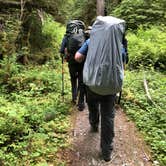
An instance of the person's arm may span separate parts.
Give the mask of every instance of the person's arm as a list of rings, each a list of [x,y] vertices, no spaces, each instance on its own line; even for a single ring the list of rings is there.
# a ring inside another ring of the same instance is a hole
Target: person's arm
[[[67,50],[67,37],[68,36],[64,35],[61,45],[61,47],[59,51],[61,55],[61,57],[64,57],[64,60],[68,62],[69,56],[69,54]]]
[[[88,51],[88,47],[90,39],[86,40],[85,42],[80,49],[76,52],[75,56],[75,60],[80,63],[84,61],[86,57]]]
[[[62,40],[61,47],[60,46],[60,51],[58,51],[62,54],[65,54],[65,50],[67,43],[67,37],[65,35]]]

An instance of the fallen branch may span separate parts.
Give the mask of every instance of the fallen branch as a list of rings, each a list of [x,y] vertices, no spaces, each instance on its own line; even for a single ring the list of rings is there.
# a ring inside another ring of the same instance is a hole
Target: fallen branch
[[[147,98],[149,98],[147,99],[153,103],[152,99],[150,95],[148,87],[147,82],[145,78],[144,76],[144,86]]]
[[[144,74],[144,86],[147,98],[149,102],[157,107],[157,106],[153,100],[152,99],[149,92],[148,85]]]
[[[111,163],[112,163],[112,162],[117,156],[117,154],[115,154],[110,158],[112,159],[108,162]]]

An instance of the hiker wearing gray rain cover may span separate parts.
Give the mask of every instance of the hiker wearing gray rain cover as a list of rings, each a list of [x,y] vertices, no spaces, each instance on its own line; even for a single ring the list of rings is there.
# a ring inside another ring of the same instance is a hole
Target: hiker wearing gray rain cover
[[[98,130],[99,120],[99,115],[101,115],[101,140],[100,142],[103,159],[106,161],[110,161],[110,158],[113,147],[114,129],[114,117],[115,111],[114,106],[116,93],[120,92],[122,88],[123,78],[124,73],[122,55],[122,40],[125,30],[125,21],[114,17],[109,16],[101,17],[103,16],[98,16],[95,22],[92,27],[90,34],[90,40],[85,43],[78,51],[75,55],[75,60],[80,61],[85,58],[86,58],[83,71],[83,80],[87,87],[87,100],[89,112],[89,121],[91,126],[91,130],[96,132]]]
[[[103,95],[115,94],[121,91],[122,87],[124,72],[123,68],[122,53],[122,40],[125,29],[125,24],[124,20],[118,19],[114,17],[108,16],[103,17],[98,15],[97,19],[92,27],[92,29],[90,35],[90,42],[85,64],[84,63],[83,77],[84,83],[94,92],[98,94]]]

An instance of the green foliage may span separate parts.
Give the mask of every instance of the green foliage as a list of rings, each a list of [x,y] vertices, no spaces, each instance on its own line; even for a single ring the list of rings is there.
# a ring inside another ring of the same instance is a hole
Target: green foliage
[[[54,57],[56,55],[58,56],[54,58],[58,59],[57,58],[59,57],[58,53],[59,55],[59,50],[62,39],[65,32],[65,27],[58,23],[54,21],[52,17],[47,15],[45,18],[42,30],[44,39],[44,44],[46,48],[47,48],[45,54],[49,54],[47,52],[48,50],[47,49],[53,49],[50,52],[52,51],[54,53]]]
[[[62,38],[62,34],[64,34],[65,30],[65,29],[61,24],[57,23],[53,17],[45,14],[46,13],[42,13],[40,18],[38,11],[34,11],[30,13],[26,17],[25,21],[20,24],[20,22],[18,18],[19,13],[20,14],[18,10],[16,10],[14,14],[12,13],[8,15],[6,14],[2,17],[4,21],[4,26],[2,30],[0,30],[0,40],[1,44],[0,49],[0,54],[2,57],[6,56],[10,56],[17,51],[17,60],[22,63],[22,57],[26,56],[27,58],[27,62],[39,64],[42,64],[54,59],[54,58],[58,59],[59,58],[58,54],[61,40]],[[43,23],[42,21],[43,18]]]
[[[24,0],[23,2],[24,13],[26,9],[31,10],[40,10],[45,12],[54,16],[55,20],[59,22],[64,23],[67,17],[68,11],[69,11],[68,8],[71,3],[72,5],[74,0],[47,0],[49,1],[41,0]],[[1,10],[2,12],[9,13],[16,8],[21,9],[21,1],[19,0],[8,0],[3,2],[4,6],[5,4],[5,8]],[[19,12],[20,13],[21,13],[20,9]],[[2,1],[1,4],[2,6]],[[20,14],[19,15],[20,17]]]
[[[166,93],[166,78],[164,74],[158,73],[157,72],[148,70],[149,71],[134,71],[132,72],[126,71],[126,76],[124,88],[123,93],[123,105],[127,114],[134,120],[137,126],[142,132],[144,135],[147,142],[151,147],[153,151],[154,157],[154,159],[157,159],[160,163],[161,166],[164,166],[166,163],[165,152],[166,154],[166,144],[165,140],[166,136],[165,130],[166,126],[166,103],[165,99]],[[146,95],[143,84],[144,75],[148,83],[149,92],[155,104],[150,103],[147,98]]]
[[[143,28],[139,28],[137,32],[135,34],[129,32],[127,35],[128,43],[129,55],[130,59],[129,66],[131,68],[140,68],[138,67],[143,66],[146,68],[152,67],[159,68],[165,70],[166,68],[166,60],[165,62],[166,56],[166,47],[165,43],[166,41],[165,35],[166,37],[166,30],[163,28],[156,27],[152,27],[149,29],[144,30]]]
[[[15,14],[13,12],[11,15],[3,14],[0,13],[0,17],[2,24],[0,26],[1,26],[0,31],[0,53],[1,59],[5,56],[10,55],[14,53],[15,53],[15,40],[16,40],[19,27],[19,20],[17,20],[17,15],[16,17],[17,10]]]
[[[69,105],[61,100],[61,81],[60,64],[58,63],[53,65],[57,65],[55,70],[55,66],[48,63],[44,66],[33,67],[22,68],[22,72],[17,72],[11,76],[6,85],[1,85],[0,92],[0,103],[1,107],[0,112],[0,133],[1,131],[0,140],[0,163],[3,165],[20,165],[20,163],[23,165],[34,165],[51,162],[62,163],[57,160],[57,152],[62,148],[68,146],[68,135],[67,133],[70,125],[69,120],[69,116],[70,112],[68,110],[70,105]]]
[[[79,19],[83,21],[84,21],[87,26],[91,25],[94,20],[96,17],[96,1],[94,0],[83,0],[85,1],[76,0],[74,6],[73,5],[74,11],[73,9],[72,19]]]
[[[9,81],[12,76],[16,74],[20,71],[21,67],[20,65],[16,63],[16,55],[14,54],[10,57],[5,56],[3,59],[3,60],[0,61],[0,84],[5,84]]]
[[[30,33],[29,34],[29,41],[28,41],[30,45],[30,48],[31,52],[35,53],[36,52],[44,46],[42,42],[44,42],[44,40],[42,40],[42,21],[40,17],[39,18],[39,13],[37,11],[33,11],[33,13],[32,11],[26,20],[24,24],[25,24],[25,25],[23,33],[25,34],[20,34],[22,35],[26,35],[26,33]],[[26,30],[25,29],[27,29],[30,31],[26,32]]]
[[[36,40],[37,45],[36,46],[38,49],[38,51],[32,52],[32,54],[30,56],[31,62],[35,63],[42,64],[55,59],[59,59],[59,50],[61,41],[63,37],[62,35],[64,34],[65,30],[65,28],[60,24],[54,21],[52,16],[46,15],[45,14],[41,32],[41,34],[37,33],[37,36],[36,36],[32,34],[36,39],[31,41],[33,41],[31,44],[35,45],[34,41],[35,42]]]
[[[50,1],[41,0],[35,1],[37,0],[32,0],[33,2],[33,3],[37,4],[37,6],[41,7],[47,14],[51,14],[53,17],[54,15],[54,17],[56,21],[61,23],[65,23],[66,20],[70,12],[69,6],[70,7],[71,7],[73,3],[73,0],[48,0]]]
[[[126,20],[128,28],[131,29],[135,29],[139,27],[140,25],[144,25],[149,26],[149,24],[154,25],[161,25],[166,23],[166,16],[165,11],[166,9],[165,0],[159,0],[161,1],[155,0],[133,0],[123,0],[119,6],[115,6],[117,7],[109,14],[111,14],[124,19],[125,20]]]

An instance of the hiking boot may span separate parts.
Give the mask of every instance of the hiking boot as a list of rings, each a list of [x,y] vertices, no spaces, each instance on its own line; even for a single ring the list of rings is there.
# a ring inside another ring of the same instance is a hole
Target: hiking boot
[[[102,158],[103,158],[105,162],[109,162],[111,159],[111,153],[109,152],[102,152]]]
[[[109,162],[111,159],[111,157],[109,156],[105,157],[107,156],[103,156],[103,158],[105,162]]]
[[[85,105],[83,104],[79,104],[78,103],[77,108],[79,111],[83,111],[85,107]]]
[[[111,160],[111,156],[113,149],[113,145],[111,145],[110,149],[102,149],[101,147],[101,151],[102,157],[104,160],[104,161],[109,162]]]

